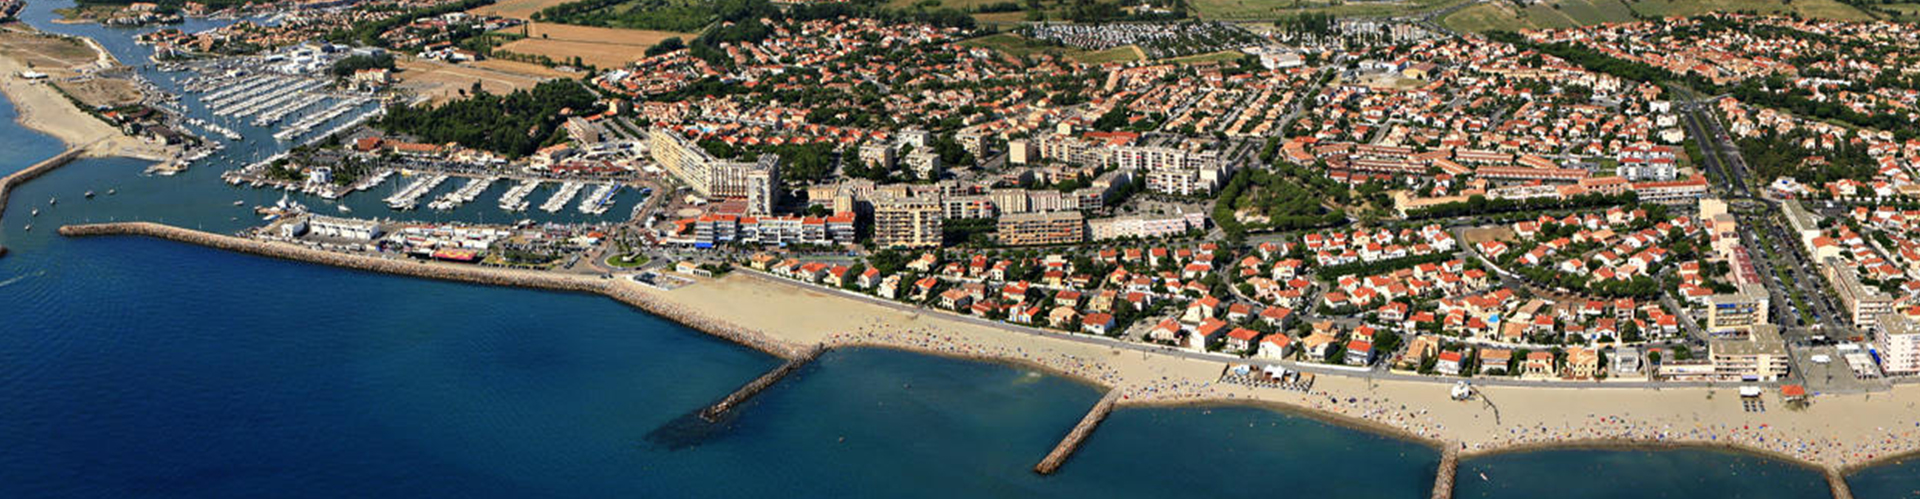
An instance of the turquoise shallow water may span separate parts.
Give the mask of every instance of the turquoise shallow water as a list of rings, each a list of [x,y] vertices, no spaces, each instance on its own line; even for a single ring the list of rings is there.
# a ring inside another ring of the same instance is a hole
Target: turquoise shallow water
[[[142,177],[140,160],[81,160],[15,191],[0,236],[16,252],[0,261],[0,497],[1249,497],[1415,498],[1427,495],[1438,453],[1423,446],[1298,417],[1243,407],[1118,410],[1056,476],[1039,477],[1028,470],[1100,395],[1091,387],[1010,367],[878,350],[836,351],[761,396],[724,427],[685,449],[648,442],[647,435],[776,365],[772,359],[596,297],[423,281],[283,262],[137,238],[62,239],[50,234],[61,223],[143,218],[225,233],[254,223],[233,201],[265,202],[278,194],[221,186],[217,168],[198,168],[176,178]],[[1558,451],[1500,456],[1463,463],[1460,497],[1826,497],[1819,475],[1765,459],[1711,452]],[[10,106],[0,104],[0,172],[12,171],[59,152],[59,143],[13,125]],[[1871,469],[1853,478],[1858,497],[1910,497],[1920,481],[1912,464]],[[92,34],[117,53],[139,55],[122,30],[62,25],[60,30]],[[82,201],[80,193],[110,187],[119,194]],[[54,6],[38,1],[29,7],[30,21]]]

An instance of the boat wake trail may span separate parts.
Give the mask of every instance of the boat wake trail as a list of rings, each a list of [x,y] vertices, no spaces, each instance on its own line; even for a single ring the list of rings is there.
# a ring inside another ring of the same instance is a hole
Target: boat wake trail
[[[13,277],[0,282],[0,288],[4,288],[30,277],[35,277],[44,275],[46,271],[39,271],[29,274],[25,274]]]

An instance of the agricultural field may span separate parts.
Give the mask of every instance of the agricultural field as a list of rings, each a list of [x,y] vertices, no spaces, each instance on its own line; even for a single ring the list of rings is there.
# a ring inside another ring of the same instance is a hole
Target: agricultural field
[[[1322,13],[1340,16],[1400,16],[1437,10],[1472,0],[1400,0],[1355,2],[1331,0],[1191,0],[1189,4],[1192,14],[1199,19],[1228,21],[1243,20],[1268,20],[1308,13]]]
[[[890,0],[885,3],[890,7],[900,9],[913,9],[919,6],[924,6],[929,10],[939,8],[950,8],[970,12],[987,5],[1009,2],[1014,0]],[[1013,3],[1024,5],[1020,0]]]
[[[1871,20],[1870,16],[1860,10],[1833,0],[1641,0],[1629,3],[1633,10],[1643,15],[1660,17],[1689,16],[1712,12],[1753,11],[1763,13],[1797,13],[1805,17],[1852,21]]]
[[[525,20],[530,20],[533,14],[545,8],[571,2],[577,0],[501,0],[488,5],[476,8],[468,11],[475,14],[483,14]]]
[[[400,83],[398,87],[424,97],[434,104],[442,103],[459,97],[477,83],[487,92],[496,94],[509,93],[518,89],[531,88],[547,78],[471,65],[457,65],[408,57],[396,61]]]
[[[1443,19],[1442,23],[1450,29],[1463,32],[1513,31],[1538,27],[1515,12],[1512,6],[1502,2],[1481,4],[1466,8],[1452,14]]]
[[[1498,30],[1513,31],[1528,29],[1562,28],[1610,22],[1629,22],[1634,20],[1632,8],[1621,0],[1552,0],[1519,8],[1505,2],[1494,2],[1474,6],[1453,14],[1442,20],[1448,27],[1460,31],[1480,32]]]
[[[1185,56],[1165,59],[1158,62],[1181,64],[1195,64],[1213,62],[1222,62],[1237,61],[1246,57],[1246,53],[1236,50],[1223,51]]]
[[[567,71],[538,64],[500,59],[487,59],[464,64],[468,66],[485,69],[540,78],[577,78],[581,76],[581,72],[575,71]]]
[[[501,46],[497,50],[521,54],[544,56],[563,64],[578,56],[586,64],[602,68],[616,68],[643,57],[646,49],[667,38],[676,37],[689,41],[697,35],[688,33],[579,26],[534,22],[525,26],[526,37]],[[523,28],[509,28],[516,36]]]
[[[1004,29],[1010,29],[1005,27],[1017,25],[1026,21],[1027,16],[1026,12],[1020,12],[1001,12],[973,14],[974,19],[983,26],[1000,26]]]
[[[1891,14],[1891,20],[1910,22],[1920,20],[1920,3],[1895,3],[1893,4],[1883,4],[1875,6],[1883,11]]]
[[[1466,8],[1445,18],[1442,22],[1451,29],[1474,32],[1562,28],[1611,22],[1630,22],[1636,13],[1647,16],[1688,16],[1711,12],[1750,11],[1770,13],[1794,12],[1809,17],[1845,20],[1863,20],[1869,18],[1865,13],[1834,0],[1793,0],[1790,4],[1780,0],[1549,0],[1545,2],[1519,7],[1504,1],[1495,1]]]
[[[1067,57],[1084,63],[1095,64],[1111,62],[1129,62],[1145,59],[1144,54],[1135,46],[1126,46],[1100,51],[1090,51],[1067,47],[1054,46],[1041,43],[1016,35],[1003,33],[971,39],[961,42],[963,46],[986,48],[1017,57],[1022,57],[1033,54],[1044,53]]]

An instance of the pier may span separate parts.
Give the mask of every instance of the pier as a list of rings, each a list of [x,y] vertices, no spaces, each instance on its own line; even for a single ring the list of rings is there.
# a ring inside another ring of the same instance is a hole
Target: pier
[[[709,422],[715,422],[733,408],[755,396],[793,372],[809,363],[825,351],[825,347],[817,345],[798,356],[791,358],[773,370],[749,382],[713,405],[699,412],[700,418]]]
[[[1459,444],[1447,443],[1441,453],[1441,460],[1437,468],[1433,491],[1431,495],[1432,499],[1452,499],[1460,457]]]
[[[1121,390],[1115,389],[1107,392],[1082,419],[1062,440],[1058,445],[1033,468],[1035,472],[1043,475],[1051,474],[1057,470],[1111,412],[1120,395]]]

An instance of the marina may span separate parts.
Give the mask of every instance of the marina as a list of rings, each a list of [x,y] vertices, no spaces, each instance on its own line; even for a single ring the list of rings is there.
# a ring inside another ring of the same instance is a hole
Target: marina
[[[345,114],[365,106],[370,100],[365,98],[356,97],[340,101],[324,110],[303,117],[274,134],[275,140],[286,141],[307,133],[316,127]],[[374,111],[361,115],[350,121],[320,136],[325,136],[358,124],[375,115],[379,111]]]
[[[540,209],[549,213],[556,213],[565,207],[565,205],[583,189],[586,184],[570,181],[564,183],[561,188],[541,205]]]
[[[516,212],[525,210],[531,202],[525,198],[543,183],[539,180],[523,180],[511,188],[501,197],[498,205],[502,210]]]
[[[450,177],[444,174],[435,174],[422,177],[409,184],[393,195],[385,199],[390,208],[401,211],[412,210],[418,206],[420,198],[444,182]]]
[[[439,211],[451,210],[472,201],[495,182],[498,178],[471,178],[456,191],[444,194],[428,205],[430,208]]]
[[[621,187],[619,183],[607,183],[599,186],[589,195],[581,199],[578,209],[581,213],[596,215],[604,214],[611,207],[613,199],[617,194]]]

